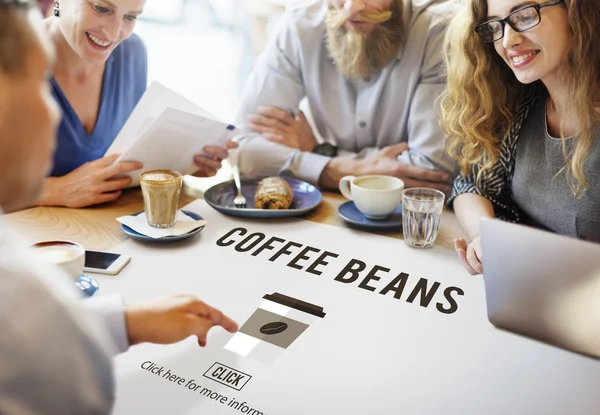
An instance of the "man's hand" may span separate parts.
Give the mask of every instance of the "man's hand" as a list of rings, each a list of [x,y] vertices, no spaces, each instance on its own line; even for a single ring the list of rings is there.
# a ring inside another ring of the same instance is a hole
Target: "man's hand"
[[[458,239],[454,240],[454,246],[460,261],[466,270],[472,275],[477,275],[483,273],[482,260],[483,259],[480,235],[469,244],[463,239]]]
[[[84,164],[67,175],[57,178],[46,178],[44,194],[36,204],[40,205],[61,206],[72,208],[79,208],[112,201],[119,197],[122,189],[130,185],[133,180],[129,177],[121,177],[122,175],[142,168],[144,164],[137,162],[122,162],[114,164],[119,155],[115,154]]]
[[[129,340],[131,345],[147,342],[158,344],[169,344],[178,342],[193,335],[197,336],[199,345],[203,348],[206,344],[208,331],[215,326],[220,326],[232,333],[238,330],[237,324],[231,319],[218,310],[204,303],[195,297],[186,295],[180,295],[146,301],[126,308],[125,315]]]
[[[327,164],[320,177],[319,182],[322,187],[330,189],[337,189],[339,185],[339,180],[346,175],[387,175],[397,177],[403,180],[406,188],[417,187],[424,187],[438,189],[445,193],[449,193],[451,189],[450,178],[447,173],[426,169],[415,166],[403,164],[397,160],[398,156],[408,149],[408,145],[404,142],[399,144],[386,147],[366,159],[362,160],[339,158],[334,158]]]
[[[249,128],[253,131],[259,133],[268,140],[277,143],[281,144],[304,151],[312,151],[317,144],[317,141],[314,135],[311,127],[302,111],[299,112],[298,116],[294,117],[288,112],[278,108],[272,107],[259,107],[258,114],[252,114],[248,116]]]
[[[229,150],[237,148],[238,144],[232,141],[229,141],[224,148],[215,146],[207,146],[203,148],[205,154],[201,155],[194,155],[194,163],[198,169],[194,174],[194,176],[203,177],[207,177],[214,176],[219,169],[221,168],[223,160],[227,158],[229,154]]]
[[[446,193],[450,192],[451,188],[449,175],[447,173],[404,164],[398,161],[397,157],[404,152],[408,150],[408,146],[405,142],[399,144],[386,147],[362,161],[359,175],[371,175],[371,174],[395,176],[403,180],[406,188],[419,187],[433,188]]]

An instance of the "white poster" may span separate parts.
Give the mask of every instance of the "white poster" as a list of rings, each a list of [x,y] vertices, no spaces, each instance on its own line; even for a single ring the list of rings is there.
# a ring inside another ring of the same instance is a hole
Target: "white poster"
[[[120,291],[128,302],[169,294],[190,293],[223,310],[240,324],[241,331],[234,335],[217,328],[210,332],[207,348],[200,348],[193,338],[172,346],[139,345],[116,359],[117,391],[115,414],[223,415],[370,414],[600,414],[600,362],[495,328],[487,321],[483,280],[465,273],[452,250],[436,247],[427,251],[408,248],[401,240],[300,220],[245,220],[222,215],[200,200],[187,207],[209,220],[202,233],[185,242],[169,245],[150,245],[129,241],[115,250],[132,256],[132,262],[116,277],[99,277],[102,294]]]

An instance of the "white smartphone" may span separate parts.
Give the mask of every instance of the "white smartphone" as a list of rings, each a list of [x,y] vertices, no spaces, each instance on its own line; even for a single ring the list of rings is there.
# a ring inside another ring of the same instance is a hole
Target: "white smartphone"
[[[84,271],[92,273],[115,275],[119,273],[129,262],[131,258],[129,256],[115,253],[112,253],[86,250]]]

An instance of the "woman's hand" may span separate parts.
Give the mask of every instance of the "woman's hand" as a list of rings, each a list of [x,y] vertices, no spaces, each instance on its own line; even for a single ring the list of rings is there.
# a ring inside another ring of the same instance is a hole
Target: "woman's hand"
[[[158,344],[169,344],[181,341],[193,335],[197,336],[199,345],[203,348],[206,344],[208,331],[213,327],[219,326],[232,333],[238,330],[237,324],[223,313],[192,296],[186,295],[180,295],[146,301],[126,308],[125,315],[129,340],[131,345],[147,342]]]
[[[229,141],[224,148],[215,146],[207,146],[203,148],[205,154],[201,155],[194,155],[194,164],[199,168],[193,175],[200,177],[207,177],[214,176],[219,169],[221,168],[223,160],[227,158],[229,154],[229,150],[237,148],[238,144],[232,141]]]
[[[252,114],[248,116],[249,128],[253,131],[259,133],[268,140],[279,144],[309,152],[318,144],[311,127],[302,111],[295,117],[288,112],[278,108],[272,107],[259,107],[258,114]]]
[[[112,201],[119,197],[123,189],[130,185],[133,180],[129,177],[119,177],[122,175],[143,168],[143,164],[139,162],[122,162],[114,164],[120,155],[116,154],[84,164],[67,175],[57,178],[46,178],[44,194],[37,204],[49,206],[63,206],[71,208],[79,208]]]
[[[463,239],[454,239],[454,246],[460,261],[467,271],[472,275],[477,275],[483,273],[482,262],[483,257],[480,236],[478,236],[469,244]]]

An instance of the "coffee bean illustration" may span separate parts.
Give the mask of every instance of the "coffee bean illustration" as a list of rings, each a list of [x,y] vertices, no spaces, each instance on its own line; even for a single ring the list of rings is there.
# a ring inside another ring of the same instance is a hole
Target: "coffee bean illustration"
[[[260,332],[263,334],[268,335],[273,335],[281,333],[287,329],[288,325],[284,322],[272,322],[264,325],[260,328]]]

